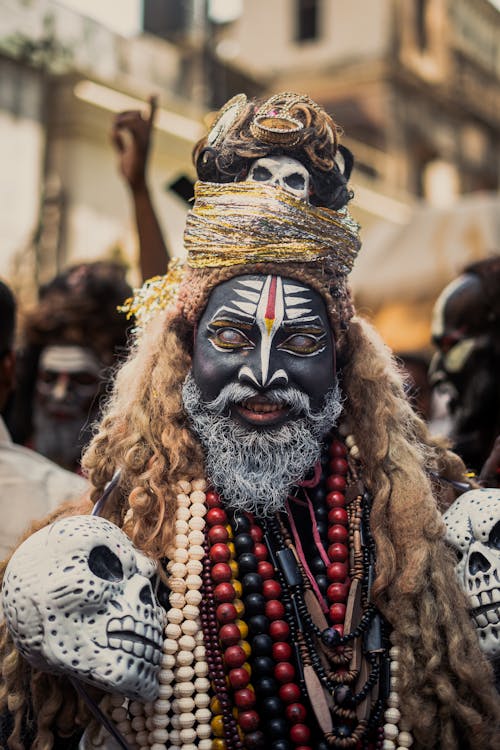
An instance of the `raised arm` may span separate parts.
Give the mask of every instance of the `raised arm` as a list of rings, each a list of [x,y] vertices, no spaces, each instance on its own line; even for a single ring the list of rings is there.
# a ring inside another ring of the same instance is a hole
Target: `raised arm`
[[[165,273],[169,255],[152,202],[146,176],[153,124],[158,100],[152,95],[149,99],[149,112],[146,116],[139,110],[122,111],[114,118],[111,135],[112,142],[119,156],[119,169],[130,189],[133,201],[139,241],[139,263],[143,280]]]

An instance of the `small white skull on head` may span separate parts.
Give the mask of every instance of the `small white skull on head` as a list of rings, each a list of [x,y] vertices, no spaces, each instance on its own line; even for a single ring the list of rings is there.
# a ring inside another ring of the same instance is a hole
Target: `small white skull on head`
[[[310,180],[310,176],[307,170],[303,164],[297,160],[286,156],[270,156],[257,159],[252,164],[246,181],[251,181],[280,186],[301,200],[308,201],[309,197]]]
[[[163,611],[156,602],[151,583],[156,571],[156,563],[137,550],[122,530],[108,520],[95,516],[75,516],[59,520],[30,536],[14,553],[7,567],[2,592],[5,617],[16,647],[31,665],[43,671],[65,674],[131,698],[150,701],[156,698],[161,655]]]
[[[456,571],[459,583],[470,600],[471,613],[478,631],[480,648],[492,660],[500,658],[500,490],[484,488],[466,492],[457,499],[444,514],[444,520],[447,526],[446,541],[456,551],[458,561],[456,567]]]

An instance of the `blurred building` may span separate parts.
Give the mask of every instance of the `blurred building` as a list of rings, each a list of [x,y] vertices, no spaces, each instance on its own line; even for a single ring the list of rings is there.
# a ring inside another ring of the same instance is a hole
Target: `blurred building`
[[[345,131],[344,141],[356,155],[353,212],[363,227],[364,247],[352,277],[358,305],[371,314],[393,347],[425,346],[429,340],[429,311],[438,292],[468,262],[500,249],[500,10],[487,0],[273,0],[244,1],[241,14],[234,22],[218,28],[216,49],[261,82],[269,92],[288,90],[305,92],[328,109]]]
[[[151,175],[158,212],[174,255],[182,253],[182,225],[186,206],[168,187],[182,175],[191,178],[190,147],[202,129],[203,116],[241,90],[253,95],[289,90],[305,92],[325,106],[344,129],[344,141],[355,153],[353,213],[363,226],[364,247],[352,278],[359,306],[374,318],[391,345],[402,348],[395,334],[404,331],[406,348],[424,346],[428,340],[429,310],[440,288],[468,262],[500,248],[499,209],[500,141],[500,11],[488,0],[207,0],[143,0],[142,32],[127,40],[52,0],[0,0],[0,118],[2,163],[7,165],[0,190],[8,218],[0,233],[3,247],[21,263],[33,262],[39,281],[67,261],[121,251],[133,263],[135,244],[129,202],[116,170],[108,135],[112,112],[136,106],[155,90],[162,96]]]
[[[186,203],[167,187],[191,169],[191,147],[203,131],[204,106],[175,94],[182,61],[176,47],[153,36],[141,34],[125,39],[93,20],[68,9],[53,0],[0,0],[0,158],[2,165],[0,196],[4,218],[0,231],[0,274],[7,275],[22,296],[32,297],[38,285],[71,262],[94,259],[105,256],[121,258],[135,269],[137,246],[129,196],[117,171],[116,158],[109,139],[113,113],[143,107],[150,93],[160,94],[150,173],[150,179],[160,220],[172,250],[181,252]],[[130,279],[137,283],[137,274]]]

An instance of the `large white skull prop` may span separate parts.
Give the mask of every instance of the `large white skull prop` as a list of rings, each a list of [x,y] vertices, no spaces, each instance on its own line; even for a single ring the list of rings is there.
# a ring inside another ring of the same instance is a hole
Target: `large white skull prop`
[[[456,570],[459,582],[470,601],[472,615],[478,630],[480,648],[492,660],[500,658],[500,490],[485,488],[466,492],[457,499],[443,515],[447,527],[446,540],[456,551],[458,559]]]
[[[157,696],[162,643],[163,611],[156,602],[151,582],[156,570],[156,563],[137,550],[126,535],[115,524],[96,516],[75,516],[59,520],[33,534],[14,553],[7,567],[2,590],[5,617],[16,647],[35,668],[45,671],[64,674],[131,698],[150,701]]]
[[[253,181],[265,184],[279,185],[301,200],[308,201],[309,197],[310,176],[307,170],[301,162],[292,158],[285,156],[271,156],[257,159],[253,162],[246,181]]]

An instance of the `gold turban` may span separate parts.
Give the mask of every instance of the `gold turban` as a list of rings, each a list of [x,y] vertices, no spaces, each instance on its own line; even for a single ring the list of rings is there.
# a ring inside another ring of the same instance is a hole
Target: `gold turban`
[[[214,268],[265,262],[280,263],[294,262],[307,263],[321,260],[330,271],[339,275],[347,275],[350,271],[360,247],[358,227],[345,208],[338,211],[310,205],[279,186],[253,182],[211,183],[198,181],[195,186],[195,203],[188,215],[184,236],[188,265],[193,268]]]

